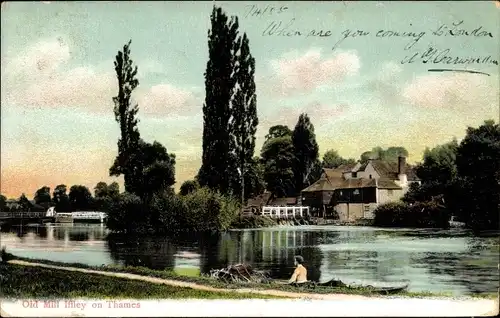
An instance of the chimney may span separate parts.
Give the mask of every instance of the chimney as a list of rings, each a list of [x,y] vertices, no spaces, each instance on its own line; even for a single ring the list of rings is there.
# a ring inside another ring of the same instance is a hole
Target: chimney
[[[400,156],[398,158],[398,175],[406,174],[406,157]]]

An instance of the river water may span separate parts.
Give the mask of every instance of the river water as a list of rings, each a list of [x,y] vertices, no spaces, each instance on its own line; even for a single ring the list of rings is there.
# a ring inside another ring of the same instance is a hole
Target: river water
[[[155,269],[174,269],[182,267],[198,268],[204,274],[211,269],[224,267],[230,264],[246,262],[258,269],[268,270],[274,278],[288,279],[293,271],[293,255],[302,255],[305,259],[309,279],[324,281],[335,278],[351,283],[379,285],[397,285],[409,282],[409,291],[447,292],[458,296],[497,292],[499,287],[499,237],[475,237],[463,230],[382,229],[370,227],[324,226],[281,227],[251,230],[232,231],[219,235],[192,235],[174,238],[127,238],[111,235],[103,225],[67,224],[20,226],[1,230],[1,244],[11,253],[20,256],[93,265],[111,264],[143,266]]]

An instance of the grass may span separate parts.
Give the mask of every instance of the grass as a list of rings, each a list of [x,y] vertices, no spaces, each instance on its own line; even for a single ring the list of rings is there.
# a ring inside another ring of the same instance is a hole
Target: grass
[[[181,276],[192,277],[199,277],[200,275],[200,269],[198,268],[192,268],[180,267],[176,267],[178,268],[174,268],[173,272],[177,275]]]
[[[271,296],[243,293],[213,292],[146,282],[122,278],[77,272],[64,271],[48,268],[24,266],[15,264],[0,263],[0,280],[2,287],[2,297],[11,299],[28,298],[43,298],[47,299],[58,298],[74,298],[78,297],[91,298],[114,299],[194,299],[243,299],[254,298],[267,299],[280,298]]]
[[[266,289],[294,292],[322,294],[350,294],[379,297],[381,295],[368,288],[357,288],[355,289],[343,287],[329,288],[321,288],[311,289],[303,287],[295,287],[288,285],[271,284],[242,283],[226,283],[204,276],[194,276],[195,273],[193,269],[186,268],[182,268],[172,271],[153,270],[148,268],[127,266],[127,267],[111,265],[93,266],[77,263],[67,263],[44,260],[19,257],[9,253],[3,253],[3,259],[14,259],[37,263],[66,267],[71,267],[111,272],[129,273],[146,276],[167,279],[196,283],[202,285],[218,288],[230,289],[249,288],[261,290]],[[401,296],[417,298],[428,297],[451,297],[451,293],[445,292],[429,292],[425,291],[419,292],[415,292],[402,291],[391,296]],[[498,293],[483,293],[472,296],[477,298],[498,299]]]

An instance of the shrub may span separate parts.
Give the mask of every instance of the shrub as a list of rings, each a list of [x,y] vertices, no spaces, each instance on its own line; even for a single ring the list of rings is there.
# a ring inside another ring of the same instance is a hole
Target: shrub
[[[201,188],[182,197],[186,209],[185,214],[185,224],[187,229],[196,231],[223,231],[228,229],[231,224],[238,216],[240,212],[240,207],[238,202],[232,198],[206,188]]]
[[[250,216],[244,217],[242,219],[238,218],[231,224],[231,228],[242,229],[259,228],[264,227],[268,227],[277,225],[277,224],[276,220],[266,216],[254,215]]]
[[[391,227],[431,227],[444,228],[449,227],[450,213],[447,209],[435,202],[431,201],[426,201],[424,202],[417,202],[411,205],[403,202],[393,202],[381,205],[376,208],[374,212],[375,215],[374,220],[374,226]]]
[[[130,233],[131,232],[146,232],[149,228],[149,210],[143,203],[140,197],[136,195],[127,193],[123,193],[114,199],[109,210],[106,225],[110,230]]]

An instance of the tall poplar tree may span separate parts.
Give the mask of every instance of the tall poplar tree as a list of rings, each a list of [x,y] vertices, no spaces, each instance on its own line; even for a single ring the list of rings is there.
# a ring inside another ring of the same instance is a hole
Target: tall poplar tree
[[[245,177],[252,169],[254,162],[252,159],[255,151],[255,134],[257,130],[258,121],[257,112],[257,103],[256,88],[254,79],[255,69],[255,60],[250,53],[249,42],[246,33],[242,36],[240,51],[237,58],[236,77],[236,83],[234,99],[232,103],[231,113],[232,117],[231,124],[231,130],[233,146],[234,162],[238,172],[232,186],[234,192],[239,192],[243,204],[249,193],[250,180],[245,181]]]
[[[138,104],[132,105],[131,99],[131,95],[134,89],[140,84],[136,77],[138,69],[134,64],[130,56],[130,49],[131,39],[117,55],[114,63],[118,84],[118,95],[113,97],[115,120],[119,123],[121,136],[118,142],[118,154],[113,165],[110,169],[110,175],[115,176],[124,175],[125,187],[125,191],[135,193],[140,185],[136,184],[138,171],[134,167],[133,163],[135,150],[138,148],[140,136],[137,126],[138,122],[137,116],[138,108]]]
[[[292,141],[295,153],[295,162],[293,166],[293,169],[295,181],[295,189],[297,195],[308,185],[309,177],[314,167],[314,163],[318,160],[319,154],[319,148],[315,136],[314,127],[307,114],[304,113],[300,115],[292,135]]]
[[[231,102],[236,80],[235,72],[236,56],[238,49],[238,20],[235,16],[229,20],[227,16],[221,9],[214,6],[211,16],[211,28],[208,32],[208,38],[209,58],[204,76],[206,94],[203,109],[203,115],[204,121],[202,149],[202,165],[197,177],[201,186],[207,186],[225,193],[229,193],[230,180],[235,171],[229,171],[235,166],[231,164],[231,137],[230,130]]]

